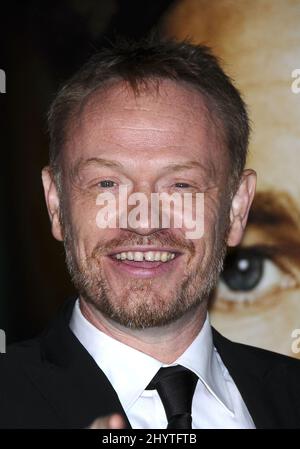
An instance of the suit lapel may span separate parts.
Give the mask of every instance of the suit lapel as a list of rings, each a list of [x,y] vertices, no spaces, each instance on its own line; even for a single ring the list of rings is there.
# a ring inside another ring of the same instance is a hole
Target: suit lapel
[[[28,374],[42,394],[56,412],[63,427],[80,428],[87,428],[95,418],[113,413],[120,413],[124,417],[127,427],[131,428],[130,424],[114,389],[105,375],[68,327],[75,300],[66,302],[63,309],[49,329],[41,338],[42,364],[27,367]]]
[[[291,422],[288,417],[280,416],[277,411],[282,409],[278,404],[274,406],[274,398],[277,399],[279,394],[277,385],[280,385],[280,380],[276,386],[276,377],[281,377],[283,373],[280,374],[282,366],[278,366],[274,369],[269,365],[266,356],[266,351],[264,357],[258,357],[259,349],[247,347],[243,345],[231,342],[222,336],[213,328],[213,335],[214,343],[224,363],[235,383],[247,407],[257,429],[275,428],[282,427],[284,421]],[[276,387],[274,392],[274,385]]]

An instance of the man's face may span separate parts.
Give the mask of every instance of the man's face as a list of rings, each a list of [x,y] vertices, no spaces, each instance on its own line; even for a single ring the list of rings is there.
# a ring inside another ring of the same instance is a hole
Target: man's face
[[[97,310],[124,326],[135,328],[151,327],[167,324],[179,318],[195,307],[202,307],[218,276],[224,255],[229,226],[229,162],[226,149],[221,143],[201,97],[194,89],[167,81],[161,81],[158,92],[152,87],[136,96],[124,83],[119,83],[108,89],[97,92],[85,103],[76,121],[69,129],[62,160],[63,172],[63,200],[59,206],[64,225],[53,225],[55,238],[64,238],[68,264],[75,284],[83,299],[90,302]],[[128,195],[142,191],[149,199],[152,192],[180,193],[178,194],[204,192],[204,234],[202,238],[190,240],[185,237],[186,227],[165,229],[148,227],[102,229],[97,226],[96,219],[99,208],[96,200],[100,193],[110,192],[115,195],[117,205],[120,186],[127,186]],[[140,260],[141,254],[150,251],[156,260]],[[122,255],[122,259],[117,259],[117,254]]]

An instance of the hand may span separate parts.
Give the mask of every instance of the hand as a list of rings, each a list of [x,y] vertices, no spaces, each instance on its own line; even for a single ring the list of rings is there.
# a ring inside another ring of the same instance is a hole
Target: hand
[[[111,415],[95,419],[92,423],[88,428],[91,429],[123,429],[125,428],[125,424],[124,420],[122,416],[118,414],[113,414]]]

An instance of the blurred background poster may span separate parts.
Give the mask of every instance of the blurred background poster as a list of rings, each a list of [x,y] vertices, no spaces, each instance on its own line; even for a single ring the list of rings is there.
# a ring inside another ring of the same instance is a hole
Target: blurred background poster
[[[40,170],[47,162],[47,146],[46,117],[47,109],[59,85],[105,42],[119,34],[129,37],[143,37],[153,28],[159,28],[164,35],[208,45],[221,60],[224,69],[234,80],[248,105],[253,129],[247,166],[258,172],[258,189],[243,242],[238,248],[228,253],[223,273],[211,303],[211,320],[213,325],[229,338],[296,357],[300,356],[300,248],[300,0],[183,0],[177,1],[67,0],[47,2],[12,0],[2,11],[1,19],[0,90],[2,220],[1,227],[0,327],[6,331],[8,341],[31,337],[42,329],[65,297],[74,293],[65,268],[63,247],[52,239],[40,180]]]

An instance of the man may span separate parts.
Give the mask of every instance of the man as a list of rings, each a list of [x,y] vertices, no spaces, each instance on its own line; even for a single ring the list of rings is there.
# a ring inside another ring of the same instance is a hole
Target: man
[[[249,126],[245,106],[239,94],[206,47],[150,39],[143,42],[118,44],[95,55],[59,92],[49,112],[50,148],[50,165],[42,171],[45,196],[54,237],[64,243],[68,268],[78,292],[78,299],[67,302],[55,320],[40,338],[13,346],[2,359],[0,371],[2,377],[0,422],[2,427],[111,428],[121,427],[144,428],[258,428],[298,427],[300,408],[298,380],[300,366],[297,360],[230,342],[211,328],[207,314],[207,301],[219,275],[227,246],[235,246],[241,241],[255,189],[256,177],[254,170],[244,168],[248,144]],[[175,200],[171,209],[160,201],[154,206],[153,193],[169,195]],[[146,211],[150,210],[151,221],[142,207],[133,209],[135,198],[148,201]],[[204,231],[191,238],[189,233],[203,219]],[[171,219],[168,226],[163,225],[163,218],[169,214]],[[177,207],[181,199],[186,208]],[[126,196],[119,197],[126,187]],[[175,225],[181,217],[181,227]]]
[[[226,70],[236,80],[249,108],[253,131],[249,149],[248,163],[258,174],[258,183],[245,234],[240,246],[227,258],[210,312],[211,322],[218,330],[231,339],[295,357],[300,357],[299,335],[300,321],[300,182],[299,174],[300,156],[299,122],[300,112],[299,73],[295,72],[300,66],[300,1],[286,0],[256,0],[252,2],[245,0],[234,2],[227,0],[183,0],[175,3],[165,18],[164,30],[167,35],[182,39],[188,36],[196,43],[205,42],[224,63]]]

